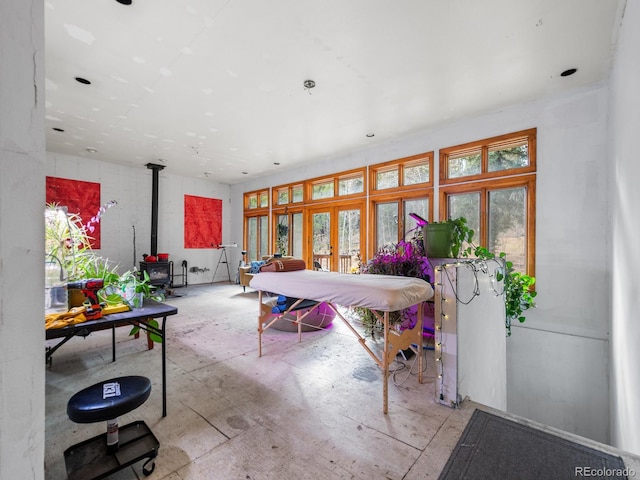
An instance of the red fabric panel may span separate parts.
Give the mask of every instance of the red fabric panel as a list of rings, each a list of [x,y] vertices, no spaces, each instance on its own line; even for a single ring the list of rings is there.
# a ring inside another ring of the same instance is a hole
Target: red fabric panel
[[[97,215],[100,209],[100,183],[93,182],[89,182],[46,176],[46,203],[54,203],[68,208],[68,213],[79,214],[82,220],[82,224],[86,227],[93,217]],[[93,232],[87,231],[87,233],[92,239],[91,246],[95,249],[101,249],[100,222],[92,222]]]
[[[216,248],[221,244],[222,238],[222,200],[188,195],[184,195],[184,248]]]

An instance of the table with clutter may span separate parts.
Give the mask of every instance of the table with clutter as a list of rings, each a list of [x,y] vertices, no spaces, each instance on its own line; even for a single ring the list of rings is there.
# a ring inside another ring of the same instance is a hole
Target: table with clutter
[[[145,300],[141,308],[130,309],[126,307],[115,313],[110,313],[109,308],[105,308],[100,318],[86,319],[85,312],[86,307],[75,307],[66,312],[50,314],[45,317],[45,324],[46,340],[61,339],[58,343],[46,349],[46,361],[51,364],[53,354],[63,345],[76,336],[86,337],[93,332],[110,329],[112,330],[112,354],[114,363],[116,359],[116,349],[115,328],[125,326],[138,326],[145,331],[159,336],[161,340],[162,360],[162,416],[166,417],[166,321],[168,317],[178,313],[177,307],[151,300]],[[161,322],[151,321],[155,319],[162,319]]]

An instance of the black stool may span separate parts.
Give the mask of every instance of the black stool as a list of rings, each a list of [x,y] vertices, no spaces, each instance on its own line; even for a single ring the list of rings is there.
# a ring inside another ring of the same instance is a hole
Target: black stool
[[[156,466],[153,460],[157,455],[159,443],[144,421],[137,421],[118,428],[118,417],[131,411],[143,404],[149,398],[151,391],[151,383],[148,378],[140,376],[126,376],[107,380],[93,385],[78,392],[71,397],[67,405],[67,414],[74,423],[93,423],[107,420],[107,432],[68,448],[64,453],[67,472],[69,480],[97,480],[112,474],[143,459],[148,459],[143,466],[143,474],[150,475]]]

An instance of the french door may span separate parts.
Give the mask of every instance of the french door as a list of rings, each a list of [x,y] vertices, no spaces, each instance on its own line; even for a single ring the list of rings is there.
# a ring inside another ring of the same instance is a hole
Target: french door
[[[345,273],[349,273],[358,268],[360,259],[365,246],[364,202],[358,202],[345,204],[314,207],[307,209],[308,230],[310,234],[307,238],[307,252],[310,252],[307,261],[317,270],[333,271]]]

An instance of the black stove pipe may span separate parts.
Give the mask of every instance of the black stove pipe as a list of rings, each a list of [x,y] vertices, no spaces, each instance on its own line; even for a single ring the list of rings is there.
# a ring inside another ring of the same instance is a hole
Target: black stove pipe
[[[151,227],[151,248],[150,255],[157,256],[157,247],[158,225],[158,195],[159,175],[159,171],[165,168],[163,165],[149,163],[145,166],[152,171],[152,196]]]

